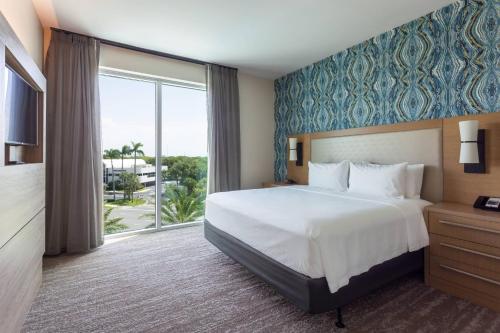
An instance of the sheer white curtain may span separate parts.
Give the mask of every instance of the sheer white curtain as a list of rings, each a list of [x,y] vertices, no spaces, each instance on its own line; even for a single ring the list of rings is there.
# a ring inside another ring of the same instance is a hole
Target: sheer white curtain
[[[86,252],[103,244],[102,189],[102,175],[101,136],[98,78],[99,52],[100,44],[97,40],[68,33],[53,31],[47,59],[47,120],[46,157],[47,173],[46,196],[46,254],[55,255],[64,252],[72,253]]]

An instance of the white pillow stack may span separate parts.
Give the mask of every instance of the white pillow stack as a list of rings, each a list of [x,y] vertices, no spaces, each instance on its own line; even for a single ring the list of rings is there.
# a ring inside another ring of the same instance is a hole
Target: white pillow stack
[[[384,197],[404,198],[406,191],[406,183],[407,163],[403,163],[390,165],[366,164],[358,164],[350,163],[349,192],[373,195]]]
[[[412,199],[419,199],[420,197],[423,180],[424,168],[424,164],[408,164],[406,172],[406,193],[404,197]]]
[[[388,165],[384,165],[365,162],[354,163],[347,161],[343,161],[339,163],[316,163],[308,162],[309,170],[309,185],[312,186],[325,188],[340,192],[347,191],[354,193],[373,195],[381,197],[404,198],[416,199],[420,198],[421,189],[423,181],[424,164],[413,164],[403,163]]]
[[[341,192],[346,191],[348,186],[349,162],[347,161],[343,161],[339,163],[313,163],[309,161],[308,165],[309,169],[309,185],[314,186],[326,188],[336,191]]]

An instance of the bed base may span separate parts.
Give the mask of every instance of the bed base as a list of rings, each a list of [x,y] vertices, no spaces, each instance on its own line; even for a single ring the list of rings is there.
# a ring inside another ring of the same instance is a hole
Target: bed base
[[[336,293],[330,293],[326,278],[311,278],[295,271],[258,251],[243,242],[223,231],[213,226],[209,221],[205,220],[204,226],[205,238],[224,253],[272,286],[287,299],[308,313],[315,314],[337,309],[337,327],[344,327],[341,308],[356,299],[371,292],[388,283],[411,273],[423,271],[423,264],[424,260],[423,249],[415,252],[409,252],[375,266],[366,272],[351,278],[348,285],[341,288]]]

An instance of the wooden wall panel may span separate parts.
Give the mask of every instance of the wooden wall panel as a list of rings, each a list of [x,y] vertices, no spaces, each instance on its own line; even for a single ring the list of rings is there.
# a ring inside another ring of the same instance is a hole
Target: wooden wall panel
[[[42,278],[42,257],[44,250],[45,210],[42,210],[39,214],[34,217],[14,238],[0,249],[0,297],[0,332],[19,332],[25,319],[25,317],[40,286]]]
[[[0,188],[2,192],[0,203],[0,332],[18,332],[37,292],[42,278],[42,257],[44,252],[45,226],[45,167],[44,162],[45,158],[45,103],[46,81],[42,73],[26,51],[5,18],[0,12],[0,91],[4,91],[4,68],[6,62],[34,87],[39,91],[39,142],[38,146],[23,149],[26,154],[25,162],[37,162],[32,164],[14,165],[8,165],[6,157],[9,152],[9,145],[5,144],[5,129],[3,94],[0,98]]]
[[[311,140],[321,138],[345,136],[402,131],[439,127],[443,126],[443,167],[444,171],[443,188],[443,201],[454,202],[472,205],[478,195],[500,196],[500,112],[477,115],[465,116],[436,120],[429,120],[388,125],[367,127],[316,133],[291,135],[290,137],[297,137],[299,141],[304,143],[304,163],[302,167],[295,166],[294,162],[288,162],[288,178],[294,180],[300,184],[308,184],[308,173],[307,162],[310,158],[310,147]],[[464,173],[462,164],[458,164],[460,149],[460,142],[458,122],[464,120],[471,120],[474,119],[480,120],[480,129],[486,129],[486,174],[474,174]]]
[[[494,196],[500,196],[500,112],[480,115],[456,117],[443,120],[443,156],[444,178],[444,201],[456,202],[471,205],[479,195]],[[460,138],[458,121],[477,119],[480,123],[479,129],[486,129],[486,174],[478,174],[464,173],[463,165],[458,163],[460,151]]]
[[[442,126],[442,119],[434,119],[432,120],[426,120],[411,122],[406,122],[394,124],[382,125],[347,129],[313,133],[310,134],[312,140],[317,139],[334,137],[338,137],[360,135],[372,134],[385,133],[407,131],[426,129],[437,128]]]
[[[310,159],[310,134],[299,134],[297,135],[291,135],[287,138],[297,138],[299,143],[300,141],[303,145],[303,166],[296,166],[296,161],[289,161],[289,149],[287,145],[287,178],[294,181],[299,184],[303,185],[308,184],[308,162]]]
[[[296,166],[294,162],[288,161],[287,164],[288,179],[294,180],[299,184],[308,184],[308,168],[307,163],[310,159],[311,155],[311,140],[324,138],[348,136],[383,133],[396,132],[414,130],[436,128],[442,127],[442,122],[441,118],[436,120],[426,120],[414,122],[410,122],[395,124],[365,127],[361,128],[356,128],[323,132],[290,135],[288,138],[293,137],[298,138],[298,142],[303,142],[303,166]],[[287,153],[289,155],[289,149]]]
[[[2,192],[2,200],[0,200],[0,248],[11,238],[29,221],[45,207],[45,168],[43,164],[26,164],[24,165],[10,166],[0,167],[0,188]]]

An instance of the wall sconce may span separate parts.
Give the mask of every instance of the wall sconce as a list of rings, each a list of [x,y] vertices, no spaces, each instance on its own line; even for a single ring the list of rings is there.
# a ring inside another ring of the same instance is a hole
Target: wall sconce
[[[297,138],[289,138],[289,159],[290,161],[294,161],[296,162],[296,166],[302,166],[303,164],[303,152],[302,148],[303,146],[301,142],[298,142]]]
[[[459,121],[460,138],[461,142],[459,163],[464,164],[464,173],[485,173],[486,169],[485,164],[485,129],[479,129],[479,121],[475,120],[471,120],[469,121]]]

